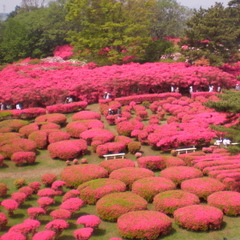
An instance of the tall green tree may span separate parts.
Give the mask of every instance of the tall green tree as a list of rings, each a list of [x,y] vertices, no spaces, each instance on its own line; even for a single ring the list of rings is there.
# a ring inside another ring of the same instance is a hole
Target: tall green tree
[[[239,47],[240,33],[239,15],[240,15],[239,9],[230,7],[225,8],[221,3],[214,3],[216,4],[208,9],[199,8],[199,10],[195,10],[192,17],[187,22],[187,27],[188,27],[185,31],[185,37],[187,38],[180,43],[188,46],[188,50],[183,50],[182,53],[192,62],[193,62],[201,58],[209,59],[211,65],[221,65],[226,62],[238,61],[238,55],[237,55]]]
[[[157,0],[153,9],[154,18],[152,23],[151,24],[151,36],[155,38],[155,37],[160,39],[161,38],[168,36],[173,36],[178,37],[183,35],[183,31],[186,26],[186,22],[191,16],[193,12],[193,10],[183,6],[175,0]]]
[[[68,12],[67,19],[70,21],[80,21],[81,27],[81,31],[70,31],[68,39],[78,52],[82,58],[86,59],[89,61],[98,60],[98,63],[121,63],[125,56],[125,60],[132,56],[139,60],[144,56],[144,49],[150,40],[150,26],[152,15],[151,9],[154,4],[155,0],[84,0],[69,0],[67,7]]]

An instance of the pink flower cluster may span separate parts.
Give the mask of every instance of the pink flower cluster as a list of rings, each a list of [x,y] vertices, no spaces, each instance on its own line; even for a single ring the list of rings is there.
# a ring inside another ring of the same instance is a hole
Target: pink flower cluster
[[[20,166],[26,163],[29,164],[33,164],[35,162],[36,158],[36,153],[34,152],[15,152],[17,153],[13,153],[13,155],[11,157],[11,161],[13,161],[15,165]]]
[[[54,51],[54,53],[53,51],[54,57],[60,57],[65,60],[70,58],[71,56],[72,58],[73,52],[73,47],[69,45],[64,45],[60,46],[57,46]]]
[[[84,215],[80,217],[79,217],[76,222],[77,224],[81,224],[85,227],[90,227],[94,229],[94,228],[98,228],[99,224],[100,226],[101,220],[98,216],[94,215]]]
[[[138,166],[142,168],[145,168],[153,170],[161,170],[165,168],[166,166],[164,159],[162,156],[148,156],[144,157],[141,157],[137,159]]]
[[[126,213],[119,217],[117,221],[117,226],[121,236],[125,238],[136,239],[141,239],[152,240],[156,239],[161,236],[163,236],[171,232],[172,227],[172,223],[171,219],[167,216],[165,214],[154,211],[146,211],[142,210],[144,211],[135,211],[128,213]]]

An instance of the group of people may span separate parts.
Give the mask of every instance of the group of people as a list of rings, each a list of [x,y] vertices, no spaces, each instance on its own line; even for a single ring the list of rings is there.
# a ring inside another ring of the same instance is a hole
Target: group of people
[[[22,104],[21,103],[17,103],[15,106],[15,107],[9,104],[6,104],[2,102],[0,104],[0,110],[9,110],[14,109],[14,108],[18,110],[22,110],[23,108]]]
[[[222,143],[225,148],[226,148],[231,144],[231,140],[226,138],[224,139],[217,139],[214,144],[216,146],[220,147],[220,146]]]
[[[108,110],[108,115],[117,115],[121,116],[121,108],[120,107],[116,110],[114,110],[110,108]]]

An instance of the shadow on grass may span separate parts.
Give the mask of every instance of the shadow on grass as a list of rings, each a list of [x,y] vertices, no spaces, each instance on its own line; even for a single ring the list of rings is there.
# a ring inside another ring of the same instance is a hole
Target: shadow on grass
[[[13,216],[11,216],[12,219],[16,219],[23,218],[25,215],[21,213],[16,213],[15,215],[15,212]]]

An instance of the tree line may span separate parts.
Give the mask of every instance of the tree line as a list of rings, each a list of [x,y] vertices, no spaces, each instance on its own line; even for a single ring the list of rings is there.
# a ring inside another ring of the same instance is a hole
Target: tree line
[[[93,61],[100,65],[119,64],[133,61],[142,63],[159,61],[160,57],[164,54],[180,51],[180,48],[173,45],[173,43],[165,40],[164,37],[169,36],[182,38],[181,45],[188,46],[181,51],[189,62],[204,61],[211,65],[222,64],[223,62],[236,61],[239,57],[238,53],[240,36],[239,12],[240,8],[240,0],[231,0],[226,8],[221,4],[217,3],[208,9],[193,10],[183,6],[175,0],[52,0],[22,0],[21,6],[17,6],[15,10],[10,13],[6,21],[0,22],[0,64],[15,62],[26,57],[39,58],[51,56],[56,46],[67,44],[74,46],[75,52],[74,57],[88,62]]]

